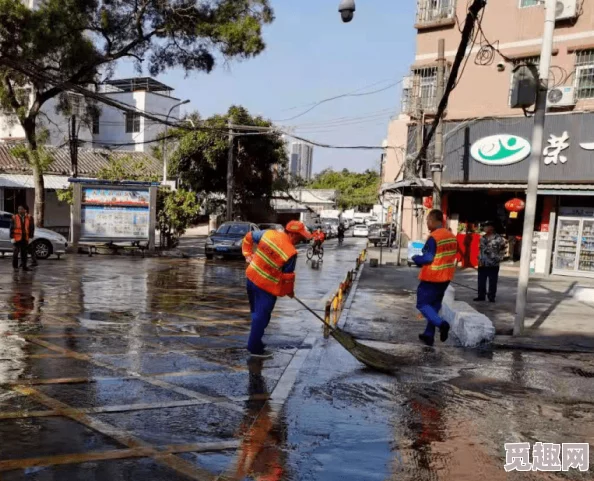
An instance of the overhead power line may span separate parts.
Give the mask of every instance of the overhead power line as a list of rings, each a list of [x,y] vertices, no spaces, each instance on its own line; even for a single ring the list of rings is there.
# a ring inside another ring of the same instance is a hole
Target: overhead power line
[[[462,31],[461,39],[448,79],[444,94],[440,100],[435,117],[433,121],[430,129],[422,144],[422,146],[415,159],[415,164],[418,172],[427,153],[429,145],[434,137],[438,125],[441,121],[448,104],[450,94],[454,89],[458,80],[458,73],[466,55],[466,51],[473,35],[475,25],[479,18],[479,14],[486,4],[486,0],[474,0],[468,11]]]
[[[216,127],[205,125],[191,125],[187,123],[173,121],[161,118],[159,114],[144,111],[76,84],[53,76],[46,72],[42,73],[35,65],[31,66],[10,57],[0,57],[0,63],[32,79],[71,91],[79,93],[85,97],[128,113],[134,114],[164,125],[189,131],[201,131],[208,130],[228,134],[228,127]],[[242,135],[250,135],[241,132],[251,132],[255,135],[282,134],[310,144],[324,148],[351,150],[385,150],[382,146],[354,145],[349,146],[325,144],[301,137],[274,126],[268,127],[241,125],[234,124],[230,126],[234,130],[239,130]],[[395,147],[391,146],[389,148],[400,150],[405,150],[402,146]]]
[[[400,80],[380,89],[368,92],[358,93],[351,93],[343,94],[327,98],[320,101],[316,103],[312,106],[299,114],[288,118],[274,120],[274,122],[284,122],[293,120],[303,116],[310,112],[319,106],[325,103],[342,98],[351,97],[359,97],[376,94],[385,91],[398,85],[402,82],[402,79]]]

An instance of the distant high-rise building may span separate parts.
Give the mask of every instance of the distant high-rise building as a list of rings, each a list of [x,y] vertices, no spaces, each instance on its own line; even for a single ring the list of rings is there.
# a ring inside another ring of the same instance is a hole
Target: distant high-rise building
[[[289,171],[291,176],[295,177],[299,177],[307,181],[311,180],[312,174],[313,152],[313,146],[309,144],[301,142],[293,142],[290,146],[290,158]]]

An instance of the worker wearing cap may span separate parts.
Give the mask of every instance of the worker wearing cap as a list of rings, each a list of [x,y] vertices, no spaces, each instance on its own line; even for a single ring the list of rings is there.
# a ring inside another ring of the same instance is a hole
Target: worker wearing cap
[[[449,323],[439,316],[444,295],[449,284],[454,276],[456,268],[457,242],[455,236],[447,229],[443,227],[444,217],[440,210],[432,210],[427,217],[427,225],[430,235],[424,247],[421,255],[413,256],[412,260],[422,268],[419,277],[420,282],[417,291],[417,308],[426,319],[427,323],[424,333],[419,334],[419,339],[427,345],[433,346],[436,327],[440,332],[440,339],[443,343],[447,340],[450,327]]]
[[[297,252],[294,246],[304,239],[309,240],[311,236],[304,224],[298,221],[292,221],[287,224],[284,232],[269,230],[248,233],[243,240],[242,252],[249,265],[246,271],[247,281],[247,290],[250,306],[252,322],[247,348],[253,357],[273,357],[266,349],[262,339],[266,328],[270,321],[272,313],[278,297],[288,296],[294,297],[295,268]]]

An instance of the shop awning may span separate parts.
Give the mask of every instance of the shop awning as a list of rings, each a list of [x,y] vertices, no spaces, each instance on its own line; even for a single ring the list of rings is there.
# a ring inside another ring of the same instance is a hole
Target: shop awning
[[[408,196],[420,195],[431,192],[433,188],[433,180],[417,178],[416,179],[404,180],[396,182],[384,184],[381,188],[381,194],[393,192]]]
[[[594,196],[594,185],[590,184],[576,185],[551,185],[539,186],[538,195],[553,195],[566,196],[570,195],[589,196]]]
[[[288,198],[277,198],[272,200],[271,205],[274,210],[278,213],[304,213],[309,211],[308,207],[305,205]]]
[[[0,188],[10,188],[21,189],[34,188],[33,175],[13,174],[0,174]],[[67,189],[69,186],[68,176],[44,175],[44,181],[45,189],[59,190],[60,189]]]

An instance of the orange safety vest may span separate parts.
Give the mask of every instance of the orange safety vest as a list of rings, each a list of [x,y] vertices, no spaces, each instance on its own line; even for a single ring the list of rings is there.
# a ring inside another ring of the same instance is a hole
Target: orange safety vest
[[[433,282],[437,283],[451,281],[454,276],[456,268],[457,242],[455,236],[448,230],[444,228],[438,228],[429,235],[435,240],[437,246],[436,253],[432,263],[422,267],[419,277],[421,281]]]
[[[23,238],[23,230],[24,232],[24,239],[29,242],[30,234],[31,218],[29,215],[25,215],[24,230],[21,221],[21,216],[17,214],[13,216],[14,228],[13,233],[13,237],[16,242],[20,242]]]
[[[262,236],[255,253],[252,253],[252,260],[248,267],[246,272],[247,278],[260,288],[273,295],[280,297],[285,296],[293,292],[295,279],[295,273],[283,273],[282,269],[285,263],[292,257],[298,253],[287,234],[282,232],[267,230]],[[243,245],[243,249],[244,255],[252,250],[250,244],[252,242],[251,235],[249,234],[244,238]]]

